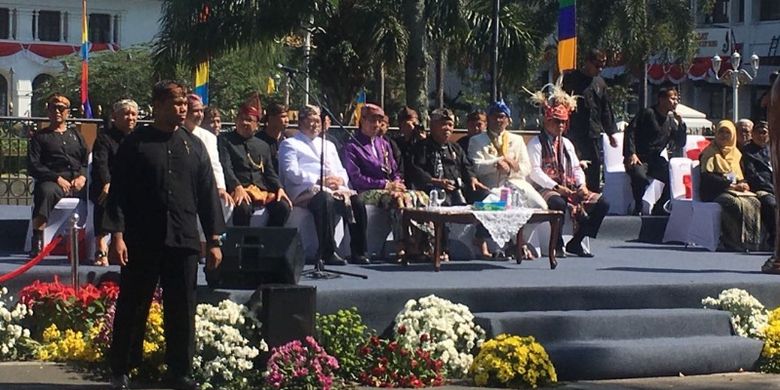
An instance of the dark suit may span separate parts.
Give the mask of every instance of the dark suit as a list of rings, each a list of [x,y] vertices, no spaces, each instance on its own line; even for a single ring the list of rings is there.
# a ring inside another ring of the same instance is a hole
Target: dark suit
[[[766,230],[770,245],[774,243],[776,228],[775,221],[777,204],[774,189],[773,173],[771,166],[771,156],[768,146],[760,147],[752,142],[743,146],[742,157],[743,172],[746,182],[749,184],[751,191],[758,193],[761,204],[761,215],[764,227]]]
[[[151,300],[158,282],[163,290],[164,314],[164,329],[166,341],[166,363],[172,376],[186,376],[190,374],[194,349],[195,292],[200,244],[197,223],[199,217],[206,238],[222,234],[226,228],[208,154],[200,140],[181,127],[170,133],[145,125],[127,136],[119,148],[112,173],[112,185],[105,212],[103,224],[105,231],[112,233],[123,233],[128,250],[129,262],[121,270],[120,293],[117,303],[110,357],[110,366],[114,376],[126,375],[131,365],[138,364],[142,358],[141,347]]]

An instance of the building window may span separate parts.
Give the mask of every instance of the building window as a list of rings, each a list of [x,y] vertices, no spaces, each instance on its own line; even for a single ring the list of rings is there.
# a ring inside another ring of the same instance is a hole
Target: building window
[[[729,12],[730,8],[729,6],[730,0],[716,0],[713,9],[711,16],[711,23],[729,23]]]
[[[745,19],[745,0],[737,0],[736,2],[735,0],[735,5],[736,9],[734,10],[735,20],[736,23],[744,23]]]
[[[780,20],[780,2],[776,0],[760,0],[759,20],[764,21],[776,20]]]
[[[3,75],[0,75],[0,115],[8,115],[8,109],[9,105],[8,98],[8,83],[6,79]]]
[[[39,11],[38,16],[38,38],[42,41],[60,41],[61,37],[61,13],[57,11]]]
[[[88,28],[89,32],[89,41],[93,43],[110,43],[111,35],[110,27],[111,21],[111,16],[107,14],[89,14],[89,24]]]
[[[9,39],[10,25],[10,13],[8,8],[0,8],[0,39]]]

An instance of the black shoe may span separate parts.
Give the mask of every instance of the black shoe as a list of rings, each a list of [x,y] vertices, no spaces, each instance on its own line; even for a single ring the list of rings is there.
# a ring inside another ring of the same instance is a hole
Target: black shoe
[[[347,264],[347,261],[341,257],[336,253],[333,253],[328,257],[323,260],[324,265],[342,266]]]
[[[129,379],[127,375],[119,375],[117,376],[112,376],[110,380],[110,388],[113,390],[122,390],[129,389]]]
[[[40,234],[33,234],[33,236],[31,240],[31,249],[30,254],[31,258],[37,257],[39,253],[43,251],[43,240],[42,233]]]
[[[587,258],[591,258],[595,256],[591,253],[585,251],[581,244],[576,245],[567,244],[566,247],[566,252],[576,255],[579,257]]]
[[[179,376],[175,377],[170,377],[166,378],[163,382],[165,386],[174,390],[200,390],[200,385],[195,381],[187,376]]]
[[[371,264],[369,258],[364,255],[359,255],[357,256],[351,256],[349,262],[352,264],[364,265],[368,265]]]

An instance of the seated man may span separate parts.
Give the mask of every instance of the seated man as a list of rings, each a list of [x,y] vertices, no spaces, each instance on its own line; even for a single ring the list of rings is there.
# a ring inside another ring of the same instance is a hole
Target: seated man
[[[337,213],[341,214],[348,224],[351,238],[350,243],[352,253],[351,262],[357,264],[370,264],[366,254],[366,230],[367,216],[365,205],[355,192],[349,189],[349,178],[339,158],[337,150],[333,143],[317,136],[321,134],[321,125],[320,108],[307,104],[299,112],[299,131],[292,137],[282,141],[279,148],[281,179],[283,184],[288,190],[295,205],[308,208],[312,212],[319,240],[318,256],[326,265],[343,265],[347,263],[335,252],[336,246],[334,235]],[[321,165],[325,171],[321,180]]]
[[[556,87],[555,100],[551,103],[541,94],[532,95],[536,102],[544,108],[544,127],[540,135],[529,141],[528,148],[532,168],[530,177],[536,187],[539,188],[550,209],[564,211],[569,207],[574,222],[573,237],[566,245],[566,251],[582,257],[593,257],[593,254],[586,252],[581,243],[585,236],[595,238],[609,207],[605,199],[597,193],[588,190],[585,175],[577,157],[573,144],[563,135],[568,125],[569,114],[576,106],[576,100]],[[557,251],[563,250],[563,239],[559,236]]]
[[[86,177],[88,162],[88,154],[85,141],[79,132],[67,126],[66,121],[69,115],[70,99],[56,92],[47,99],[47,112],[50,123],[48,127],[35,132],[29,141],[28,152],[28,172],[35,180],[33,199],[31,255],[36,256],[43,248],[43,235],[50,213],[62,197],[86,198]]]
[[[741,152],[745,146],[752,141],[752,130],[755,124],[749,119],[744,118],[739,120],[735,123],[737,130],[737,147]]]
[[[510,186],[521,192],[528,207],[546,209],[547,205],[540,195],[526,179],[531,170],[531,166],[525,143],[522,136],[510,133],[507,129],[511,122],[511,110],[502,100],[490,104],[487,110],[488,124],[488,131],[475,135],[470,139],[468,155],[474,163],[476,175],[479,181],[488,187],[493,189],[506,186]],[[475,243],[479,247],[483,257],[491,255],[485,241],[487,232],[478,228]],[[468,188],[465,194],[468,203],[483,200],[487,193],[478,191],[474,193],[469,193]]]
[[[258,100],[255,104],[247,103],[241,106],[235,125],[235,131],[219,136],[220,159],[224,170],[226,188],[231,194],[235,203],[233,214],[233,224],[237,226],[249,226],[251,217],[257,207],[265,207],[269,215],[267,226],[283,226],[288,219],[292,204],[282,187],[273,163],[270,146],[255,136],[261,111]]]
[[[642,213],[643,197],[646,189],[655,178],[665,184],[662,194],[651,211],[653,215],[667,214],[662,207],[670,197],[669,184],[669,162],[660,154],[673,142],[677,147],[681,147],[685,144],[687,128],[680,115],[675,111],[679,99],[677,91],[673,88],[661,87],[656,96],[658,104],[644,109],[635,116],[625,130],[623,155],[627,173],[631,179],[631,185],[635,204],[634,215]]]
[[[454,126],[455,115],[447,108],[434,110],[430,118],[431,133],[429,137],[413,146],[407,164],[407,180],[412,187],[419,190],[429,191],[433,189],[444,189],[446,194],[444,205],[463,205],[467,203],[463,191],[467,190],[469,194],[479,193],[483,199],[490,190],[478,180],[474,174],[473,165],[464,151],[458,144],[450,141]]]
[[[265,123],[264,128],[259,131],[256,136],[268,144],[271,150],[272,160],[274,168],[278,173],[278,153],[279,145],[286,137],[285,132],[289,123],[288,110],[288,106],[278,103],[272,103],[266,108]]]
[[[467,134],[459,139],[457,142],[465,152],[468,152],[470,139],[474,136],[482,133],[486,130],[487,124],[487,117],[485,112],[481,110],[477,110],[468,114],[466,126]]]
[[[752,140],[742,148],[742,161],[744,177],[751,190],[757,194],[761,205],[761,219],[766,230],[769,248],[774,246],[776,230],[775,219],[776,199],[774,189],[772,166],[769,145],[769,129],[767,121],[758,121],[751,133]]]

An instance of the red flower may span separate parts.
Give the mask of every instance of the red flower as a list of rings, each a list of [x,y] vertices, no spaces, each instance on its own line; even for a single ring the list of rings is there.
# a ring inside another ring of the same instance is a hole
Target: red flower
[[[420,341],[424,343],[425,342],[427,342],[430,338],[428,334],[423,333],[423,334],[420,335]]]
[[[406,333],[406,328],[403,324],[398,327],[397,332],[400,335],[402,335]]]

